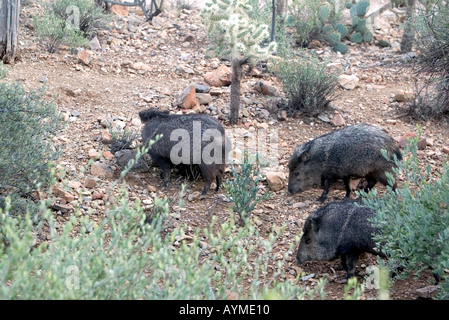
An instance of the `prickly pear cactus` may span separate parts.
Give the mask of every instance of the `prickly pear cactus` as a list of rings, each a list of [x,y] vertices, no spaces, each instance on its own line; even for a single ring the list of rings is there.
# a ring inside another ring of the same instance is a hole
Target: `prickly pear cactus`
[[[372,34],[366,25],[366,20],[364,17],[368,10],[370,4],[368,0],[359,0],[358,2],[351,5],[350,8],[350,12],[352,20],[352,24],[353,32],[349,37],[351,41],[355,43],[368,42],[372,42]]]

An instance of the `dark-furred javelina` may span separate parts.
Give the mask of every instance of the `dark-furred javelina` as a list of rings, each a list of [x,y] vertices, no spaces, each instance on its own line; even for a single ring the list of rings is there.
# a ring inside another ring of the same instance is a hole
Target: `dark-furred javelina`
[[[378,181],[387,186],[388,182],[385,172],[391,172],[395,165],[393,160],[394,154],[399,160],[403,160],[398,144],[389,134],[374,125],[364,124],[358,124],[346,127],[318,137],[302,145],[296,147],[289,161],[289,173],[288,190],[289,194],[293,194],[314,188],[324,188],[323,192],[318,201],[323,202],[326,198],[331,185],[338,180],[343,180],[346,191],[346,198],[350,197],[350,178],[365,178],[367,182],[365,192],[369,191]],[[388,161],[381,153],[382,148],[386,150],[389,157]]]
[[[372,227],[368,219],[376,214],[371,209],[361,206],[360,201],[357,206],[355,201],[347,201],[329,203],[308,216],[303,228],[303,234],[301,238],[296,258],[297,262],[301,264],[307,261],[329,261],[341,257],[341,262],[344,269],[347,273],[345,280],[353,277],[359,255],[365,252],[383,256],[384,255],[375,250],[375,243],[371,235],[379,231]]]
[[[187,166],[198,165],[202,175],[205,180],[205,184],[201,196],[205,196],[209,189],[212,182],[216,181],[217,192],[221,184],[226,162],[227,153],[230,151],[225,148],[230,147],[225,136],[225,130],[221,123],[216,119],[207,115],[202,114],[170,115],[168,111],[149,110],[145,110],[138,113],[141,120],[145,124],[142,130],[142,140],[143,144],[147,144],[150,139],[155,139],[157,135],[163,135],[161,139],[154,143],[148,152],[154,161],[156,161],[162,171],[162,176],[164,183],[164,187],[168,186],[170,179],[170,173],[172,165],[183,165]]]

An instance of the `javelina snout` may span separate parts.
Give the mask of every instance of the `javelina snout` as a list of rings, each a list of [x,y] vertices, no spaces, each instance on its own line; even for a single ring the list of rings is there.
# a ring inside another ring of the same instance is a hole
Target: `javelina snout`
[[[323,192],[318,200],[323,202],[326,198],[332,184],[342,179],[346,190],[346,198],[349,198],[351,192],[350,183],[350,178],[365,178],[367,185],[364,192],[368,192],[378,181],[388,186],[388,180],[384,172],[391,172],[395,165],[393,159],[395,155],[400,161],[402,157],[396,141],[384,131],[373,125],[365,124],[358,124],[343,128],[316,138],[304,144],[296,147],[289,161],[289,175],[288,192],[293,194],[310,189],[323,188]],[[388,160],[382,154],[381,149],[387,150]]]
[[[375,244],[371,236],[378,231],[371,226],[368,219],[374,215],[373,211],[366,207],[360,206],[360,202],[352,201],[344,201],[340,202],[332,202],[317,210],[308,217],[304,225],[302,235],[296,256],[297,263],[301,264],[308,261],[329,261],[341,257],[341,262],[344,269],[347,273],[345,279],[349,279],[353,276],[359,255],[365,252],[376,254],[380,254],[374,249]]]
[[[174,165],[193,166],[197,164],[205,181],[205,183],[202,193],[203,198],[208,191],[212,182],[216,181],[217,192],[222,182],[227,155],[230,150],[230,141],[225,135],[225,130],[221,123],[216,119],[207,115],[199,114],[175,115],[171,115],[167,112],[163,112],[155,110],[146,110],[138,113],[141,119],[145,124],[142,130],[142,143],[147,144],[149,140],[155,139],[157,135],[163,135],[160,139],[154,143],[148,152],[154,161],[156,161],[162,171],[162,176],[165,186],[169,185],[171,167]]]

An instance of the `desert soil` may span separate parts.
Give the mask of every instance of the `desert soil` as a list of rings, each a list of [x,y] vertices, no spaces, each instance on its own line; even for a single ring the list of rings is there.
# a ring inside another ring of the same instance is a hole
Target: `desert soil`
[[[76,52],[63,48],[51,55],[36,41],[31,18],[42,10],[34,3],[21,9],[20,60],[10,67],[7,81],[21,81],[28,90],[45,86],[48,98],[54,100],[66,123],[64,131],[55,137],[55,141],[64,151],[58,165],[66,170],[67,192],[59,194],[57,200],[69,212],[55,210],[55,214],[61,222],[66,221],[72,212],[71,207],[79,207],[81,212],[94,211],[93,219],[100,220],[104,213],[108,192],[120,169],[115,156],[110,153],[110,145],[103,142],[110,129],[106,125],[109,121],[112,125],[139,134],[142,127],[137,112],[149,108],[157,108],[174,112],[189,112],[177,106],[176,95],[190,83],[205,84],[203,75],[228,62],[206,57],[208,38],[197,9],[165,11],[151,22],[145,22],[138,8],[131,8],[128,13],[115,14],[108,30],[99,30],[98,37],[101,49],[87,50],[88,60],[83,63]],[[337,88],[338,95],[328,110],[319,117],[299,117],[280,120],[274,103],[282,93],[282,86],[277,79],[263,70],[257,77],[245,73],[242,83],[242,114],[239,124],[233,127],[227,121],[229,105],[229,86],[211,88],[218,93],[209,104],[194,111],[207,113],[219,118],[228,130],[237,127],[252,130],[266,128],[279,134],[279,164],[268,170],[288,176],[287,163],[295,146],[345,125],[360,123],[372,123],[386,130],[397,139],[410,132],[417,133],[416,124],[420,124],[427,142],[424,149],[419,151],[420,160],[436,170],[441,167],[449,142],[449,128],[447,120],[441,118],[426,122],[413,120],[406,115],[407,104],[396,101],[395,97],[402,90],[411,92],[416,77],[406,63],[406,56],[399,52],[401,10],[383,13],[381,27],[375,31],[375,40],[388,40],[393,46],[385,48],[365,43],[358,45],[349,43],[349,53],[342,55],[331,51],[325,44],[316,43],[314,49],[322,59],[329,59],[329,69],[340,68],[345,74],[358,76],[358,81],[354,89]],[[170,188],[162,190],[158,167],[146,172],[131,172],[126,179],[131,201],[139,197],[151,205],[153,197],[166,195],[170,200],[171,210],[182,210],[178,220],[173,220],[171,228],[186,223],[190,233],[209,224],[213,214],[221,222],[229,220],[229,205],[222,189],[217,193],[211,190],[203,201],[198,198],[204,184],[202,179],[191,181],[173,174]],[[282,254],[287,251],[290,244],[300,234],[305,218],[322,205],[315,202],[322,190],[312,190],[292,196],[287,195],[286,178],[282,189],[273,192],[267,182],[262,183],[262,192],[272,192],[273,197],[259,204],[251,215],[257,218],[261,236],[266,235],[275,226],[286,226],[286,231],[277,240],[274,251]],[[295,264],[295,252],[289,252],[289,258],[284,267],[292,280],[301,271],[307,276],[297,284],[314,286],[320,277],[328,278],[326,299],[342,299],[344,286],[340,281],[345,275],[339,261],[306,263],[303,267]],[[412,300],[418,298],[416,290],[431,284],[431,275],[424,272],[419,279],[397,280],[390,293],[392,299]],[[93,149],[103,155],[96,161],[112,167],[114,174],[92,172],[89,162]],[[366,268],[376,263],[376,257],[367,254],[358,262],[359,280],[363,280]],[[259,80],[275,88],[278,96],[265,96],[253,89]],[[182,209],[177,208],[180,182],[186,183],[185,203]],[[333,189],[325,202],[343,200],[344,189]],[[361,299],[377,299],[377,290],[366,289]],[[344,124],[334,125],[332,120],[337,111],[344,120]],[[385,192],[385,187],[376,185],[380,193]],[[232,177],[228,170],[224,179]]]

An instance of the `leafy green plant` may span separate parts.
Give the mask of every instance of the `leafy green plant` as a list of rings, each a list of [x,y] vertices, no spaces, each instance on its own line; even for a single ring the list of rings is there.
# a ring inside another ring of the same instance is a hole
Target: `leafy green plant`
[[[25,206],[30,202],[26,200],[33,191],[37,191],[40,187],[48,184],[51,180],[51,170],[54,166],[54,161],[59,158],[59,153],[52,142],[53,138],[63,126],[54,105],[43,99],[44,90],[26,92],[20,83],[9,84],[5,83],[0,83],[0,138],[0,207],[4,207],[4,200],[6,196],[11,196],[16,200],[14,204],[18,205],[21,200]],[[17,208],[13,206],[13,210],[15,213]]]
[[[416,41],[415,41],[419,54],[417,58],[416,69],[416,75],[423,76],[420,82],[421,84],[416,86],[414,101],[410,104],[409,113],[414,117],[427,120],[442,116],[449,114],[449,58],[447,53],[449,46],[449,7],[447,3],[443,1],[438,0],[436,1],[425,1],[426,8],[419,7],[416,16]]]
[[[95,33],[97,29],[106,27],[107,23],[111,20],[111,16],[104,13],[101,7],[95,5],[94,1],[88,0],[52,0],[45,4],[45,8],[49,14],[53,15],[72,27],[81,31],[83,37],[90,37]]]
[[[386,265],[392,273],[398,273],[397,278],[404,278],[412,275],[419,276],[423,270],[431,269],[437,277],[446,278],[444,271],[449,265],[449,210],[449,166],[447,162],[443,164],[442,170],[433,176],[429,165],[423,170],[417,158],[417,144],[418,138],[414,138],[405,150],[405,154],[410,153],[408,157],[402,162],[396,161],[398,168],[394,170],[395,176],[388,174],[392,186],[397,175],[401,172],[404,176],[404,183],[394,191],[388,186],[388,192],[378,198],[375,189],[364,198],[364,203],[375,211],[376,215],[372,220],[372,225],[380,230],[374,237],[377,246],[388,258]],[[448,298],[449,286],[445,283],[441,286],[440,297]]]
[[[367,22],[365,18],[364,18],[368,10],[369,6],[369,0],[359,0],[358,2],[346,6],[350,8],[350,14],[352,18],[352,25],[353,33],[349,36],[350,41],[355,43],[368,42],[372,42],[372,34],[367,26]]]
[[[316,56],[303,52],[300,56],[289,56],[277,63],[274,71],[283,84],[283,88],[288,102],[281,108],[285,109],[290,116],[296,116],[300,114],[311,116],[316,116],[326,109],[331,101],[335,98],[335,91],[337,84],[338,75],[334,72],[329,72],[326,68],[326,63],[321,61]]]
[[[72,48],[82,47],[88,44],[88,40],[84,38],[79,29],[68,26],[64,20],[52,13],[48,13],[42,17],[34,17],[34,24],[36,33],[40,43],[43,44],[48,52],[53,53],[57,51],[61,45],[66,45]]]
[[[227,192],[227,198],[233,203],[232,210],[239,215],[240,221],[242,225],[248,222],[250,213],[254,210],[255,206],[262,201],[266,200],[271,195],[267,193],[260,197],[259,191],[260,189],[259,184],[262,178],[261,169],[267,165],[261,162],[257,153],[253,159],[246,153],[243,158],[243,162],[239,166],[240,171],[238,174],[235,164],[231,164],[231,169],[233,178],[232,180],[228,180],[224,183],[224,187]]]
[[[8,69],[3,66],[3,61],[0,61],[0,79],[3,79],[8,73]]]

